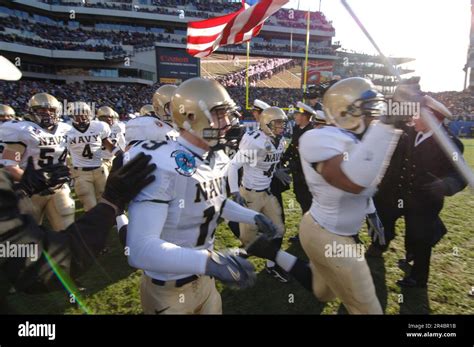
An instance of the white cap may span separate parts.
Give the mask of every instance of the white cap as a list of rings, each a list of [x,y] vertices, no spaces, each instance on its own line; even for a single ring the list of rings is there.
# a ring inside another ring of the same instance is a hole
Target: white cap
[[[258,109],[262,111],[271,106],[265,102],[258,99],[255,99],[253,104],[253,108],[254,108]]]
[[[313,108],[306,104],[300,101],[297,102],[297,107],[300,111],[300,112],[309,114],[312,116],[312,120],[313,120],[319,123],[326,123],[326,118],[324,112],[319,110],[314,110]]]
[[[443,118],[452,119],[453,117],[452,113],[449,110],[445,105],[431,97],[432,96],[425,95],[424,97],[425,105],[429,108],[434,111],[436,116],[439,118]]]

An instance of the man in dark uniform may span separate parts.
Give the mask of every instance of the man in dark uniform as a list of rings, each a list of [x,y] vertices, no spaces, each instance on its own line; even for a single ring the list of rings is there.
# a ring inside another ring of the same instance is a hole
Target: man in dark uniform
[[[282,157],[282,163],[286,164],[288,163],[293,180],[293,189],[296,199],[302,210],[303,216],[309,209],[312,202],[312,196],[306,183],[301,164],[298,147],[299,138],[307,131],[326,124],[326,123],[323,111],[318,111],[307,105],[301,102],[297,102],[297,110],[294,115],[295,124],[292,130],[292,139],[290,144]],[[292,242],[298,241],[298,236],[290,238],[291,243]]]
[[[385,229],[387,243],[384,247],[374,242],[367,251],[367,256],[380,256],[388,247],[389,242],[395,237],[395,223],[399,217],[404,216],[406,228],[405,241],[406,259],[401,260],[401,266],[413,261],[413,265],[408,276],[398,281],[398,285],[406,287],[426,287],[428,281],[430,260],[432,247],[438,242],[447,231],[439,216],[443,206],[445,196],[451,196],[465,188],[466,184],[453,165],[451,159],[447,157],[433,136],[431,131],[421,117],[415,117],[413,122],[415,126],[407,127],[399,142],[387,172],[374,199],[375,205]],[[428,96],[421,96],[421,105],[435,116],[439,126],[448,130],[443,124],[443,119],[451,117],[450,111],[442,104]],[[462,160],[463,145],[456,137],[448,132],[451,139],[459,149],[459,156],[458,160]]]
[[[296,199],[302,210],[302,214],[306,213],[310,208],[312,201],[312,197],[305,180],[300,160],[298,146],[299,138],[307,131],[313,129],[320,124],[325,124],[325,120],[322,111],[318,112],[309,106],[299,101],[297,105],[297,110],[294,115],[295,123],[292,132],[292,139],[290,144],[282,157],[282,163],[288,163],[293,180],[293,188]]]

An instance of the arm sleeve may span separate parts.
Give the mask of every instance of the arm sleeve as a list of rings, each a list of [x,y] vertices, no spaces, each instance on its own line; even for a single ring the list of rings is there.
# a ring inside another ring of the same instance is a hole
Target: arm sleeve
[[[187,274],[204,274],[209,254],[208,250],[198,250],[189,248],[181,247],[161,239],[161,234],[168,212],[168,205],[163,203],[145,202],[137,202],[131,204],[129,208],[129,217],[130,221],[128,226],[127,241],[127,245],[129,248],[129,264],[133,267],[149,271],[162,273]]]
[[[255,225],[254,217],[259,214],[252,210],[244,207],[229,199],[227,199],[224,204],[221,216],[226,220],[235,222],[248,224]]]
[[[239,169],[245,164],[252,161],[251,152],[251,148],[249,139],[247,133],[243,138],[239,146],[239,149],[229,164],[228,173],[228,181],[231,194],[239,191],[238,174]]]
[[[109,125],[101,121],[103,128],[101,132],[101,139],[103,140],[111,136],[111,130]]]
[[[459,173],[452,163],[451,164],[450,159],[448,159],[449,164],[450,168],[448,175],[443,178],[443,180],[447,187],[447,196],[452,196],[461,191],[467,186],[467,183]],[[460,140],[455,137],[451,137],[454,143],[460,151],[460,154],[464,153],[464,146]],[[465,160],[462,157],[458,160]]]

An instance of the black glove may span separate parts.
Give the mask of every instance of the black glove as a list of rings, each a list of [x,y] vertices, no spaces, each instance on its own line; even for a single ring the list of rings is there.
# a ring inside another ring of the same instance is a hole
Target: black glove
[[[231,194],[233,198],[234,201],[240,205],[244,207],[247,207],[247,204],[245,198],[242,197],[240,193],[241,192],[236,192]]]
[[[9,221],[15,218],[19,217],[18,200],[17,196],[14,191],[13,181],[10,176],[5,169],[0,169],[0,225],[0,240],[3,241],[1,238],[1,234],[9,229],[1,225],[1,222],[5,221]]]
[[[102,196],[103,198],[118,208],[119,212],[124,210],[126,204],[132,199],[146,186],[155,180],[155,175],[150,175],[156,168],[155,164],[148,165],[151,159],[151,156],[140,153],[125,165],[116,171],[112,171],[107,180],[104,192]]]
[[[442,179],[439,178],[435,176],[430,173],[428,173],[430,176],[434,178],[434,180],[421,186],[421,191],[424,193],[429,195],[438,200],[442,199],[445,195],[446,196],[450,195],[449,188],[448,184]]]
[[[366,215],[366,219],[368,226],[368,233],[373,243],[377,243],[382,246],[386,245],[386,242],[384,228],[382,223],[377,213],[375,212],[370,214]]]
[[[70,179],[70,173],[68,168],[64,165],[60,163],[52,165],[36,170],[33,163],[33,158],[29,156],[26,168],[21,179],[16,188],[17,190],[21,190],[30,196],[46,191],[51,191],[51,188],[57,187],[69,181]]]
[[[249,255],[255,256],[261,258],[270,260],[275,262],[275,259],[280,248],[279,242],[275,242],[275,239],[270,238],[264,234],[260,234],[257,238],[245,247],[245,249]]]
[[[285,167],[275,170],[274,176],[278,179],[279,179],[282,184],[285,185],[290,185],[292,179],[289,173],[290,169],[288,168],[283,168]]]
[[[266,235],[270,239],[272,239],[280,236],[277,228],[270,219],[266,216],[262,214],[259,214],[254,217],[254,220],[260,232]]]
[[[252,287],[256,281],[256,276],[253,265],[247,260],[240,256],[242,250],[237,249],[237,250],[228,249],[220,252],[211,252],[207,262],[205,274],[209,276],[213,276],[215,277],[225,284],[242,289]]]

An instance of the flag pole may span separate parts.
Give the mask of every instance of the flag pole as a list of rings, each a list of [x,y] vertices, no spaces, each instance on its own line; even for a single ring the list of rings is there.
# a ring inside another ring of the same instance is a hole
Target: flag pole
[[[304,73],[303,88],[303,92],[306,92],[307,88],[307,83],[308,63],[309,48],[310,36],[310,8],[308,9],[307,20],[307,27],[306,40],[305,59]],[[304,99],[303,102],[305,101]]]
[[[250,45],[250,41],[247,41],[247,53],[246,72],[246,110],[250,109],[249,108],[249,77],[248,73],[249,69],[249,63]]]

